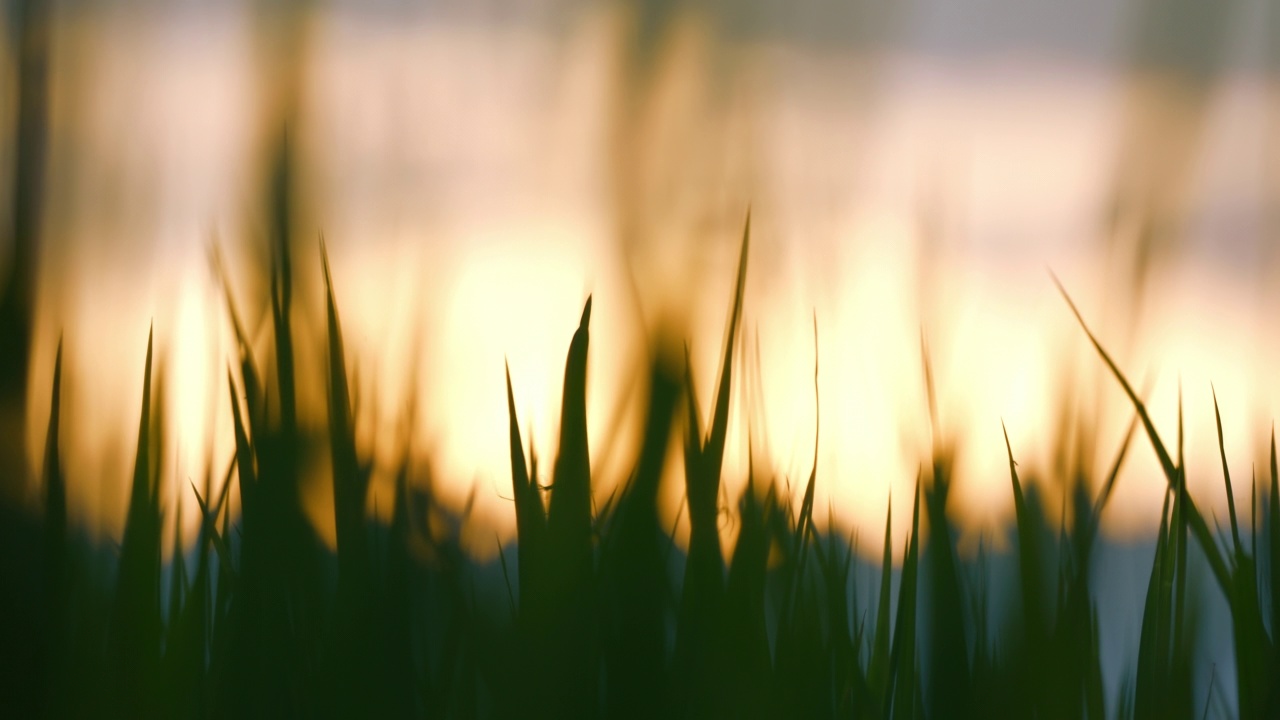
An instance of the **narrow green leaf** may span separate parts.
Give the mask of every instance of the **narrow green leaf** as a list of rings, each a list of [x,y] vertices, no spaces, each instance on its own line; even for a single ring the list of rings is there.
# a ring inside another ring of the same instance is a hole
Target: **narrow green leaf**
[[[888,669],[890,645],[889,627],[891,611],[892,543],[892,503],[890,497],[887,503],[885,531],[878,604],[873,637],[868,680],[874,692],[881,694],[885,693],[888,677]]]
[[[367,490],[367,479],[361,468],[357,456],[344,349],[329,261],[323,238],[319,242],[326,296],[329,378],[329,435],[333,472],[333,492],[339,563],[339,580],[354,583],[359,587],[368,583],[368,542],[365,526],[365,509]]]
[[[1169,507],[1173,491],[1166,489],[1151,572],[1144,604],[1134,694],[1134,717],[1139,719],[1155,717],[1155,709],[1168,662],[1167,652],[1161,649],[1168,645],[1162,639],[1169,631],[1162,618],[1163,579],[1169,532]]]
[[[1186,486],[1182,401],[1181,386],[1179,386],[1178,409],[1178,495],[1175,507],[1177,541],[1175,578],[1176,588],[1174,631],[1174,648],[1184,647],[1182,640],[1185,626],[1187,567],[1187,515],[1186,508],[1189,502],[1189,496]],[[1228,590],[1228,599],[1232,595]],[[1218,546],[1214,545],[1215,552]]]
[[[276,349],[277,382],[281,413],[280,424],[282,434],[286,437],[286,445],[291,444],[297,431],[295,362],[292,332],[292,264],[290,247],[292,240],[291,224],[292,202],[292,157],[290,141],[286,130],[276,148],[271,183],[271,279],[270,284],[271,306]]]
[[[558,452],[553,473],[553,486],[548,513],[548,532],[553,551],[563,563],[574,568],[571,573],[580,578],[590,571],[592,514],[591,507],[590,466],[586,412],[586,391],[589,327],[592,299],[588,297],[577,329],[571,342],[566,361]]]
[[[914,720],[917,713],[916,621],[919,554],[919,527],[921,490],[918,476],[916,487],[911,530],[904,559],[890,663],[891,717],[895,720]]]
[[[1216,428],[1224,481],[1226,492],[1233,543],[1237,557],[1243,553],[1243,546],[1239,530],[1234,495],[1224,444],[1222,423],[1215,389],[1211,385],[1214,407]]]
[[[501,539],[495,535],[495,541],[505,586],[509,602],[509,609],[513,619],[517,614],[517,607],[513,589],[504,550],[502,546]]]
[[[750,212],[748,212],[744,227],[733,302],[721,365],[719,382],[713,407],[710,433],[704,446],[705,475],[709,484],[718,484],[727,434],[732,377],[732,360],[742,315],[750,234]]]
[[[1002,422],[1014,499],[1016,525],[1017,529],[1019,566],[1021,581],[1023,610],[1027,626],[1027,640],[1037,646],[1045,641],[1048,630],[1044,614],[1047,607],[1042,586],[1043,558],[1041,554],[1039,533],[1036,518],[1028,507],[1017,471],[1007,430]]]
[[[62,342],[60,337],[55,361],[50,404],[50,412],[44,454],[45,523],[46,543],[45,551],[50,572],[50,592],[56,602],[60,602],[65,589],[64,576],[67,535],[66,485],[62,469],[59,443],[61,410]]]
[[[788,622],[794,609],[794,599],[803,580],[810,539],[816,535],[813,517],[813,510],[819,452],[820,424],[820,409],[818,375],[818,343],[816,314],[814,320],[814,400],[815,424],[813,465],[807,482],[797,523],[796,531],[798,535],[790,565],[793,570],[793,576],[788,586],[788,595],[784,604],[783,619]]]
[[[184,604],[184,596],[187,586],[184,552],[182,541],[182,493],[178,493],[175,510],[175,523],[173,536],[172,555],[170,570],[171,574],[170,582],[168,619],[171,624],[176,624]]]
[[[1272,624],[1273,640],[1280,646],[1280,470],[1277,463],[1277,449],[1274,428],[1273,426],[1270,444],[1270,467],[1271,475],[1269,501],[1268,505],[1269,509],[1265,523],[1269,528],[1270,552],[1269,561],[1271,576],[1270,581],[1272,608]]]
[[[235,570],[231,552],[223,536],[216,527],[222,499],[219,506],[211,509],[196,487],[192,484],[191,486],[202,514],[202,521],[200,535],[201,562],[203,562],[208,545],[213,547],[220,563],[220,577],[225,578],[230,582],[230,577]],[[224,483],[224,487],[230,486],[229,476]],[[224,489],[222,498],[226,497]]]
[[[1093,530],[1096,533],[1103,512],[1114,490],[1117,480],[1139,420],[1139,416],[1135,414],[1127,428],[1124,438],[1114,460],[1110,467],[1098,496],[1095,501],[1093,508],[1092,515],[1095,524]]]
[[[222,288],[226,301],[228,313],[236,340],[246,402],[249,409],[249,427],[261,426],[261,416],[262,409],[261,392],[262,384],[253,358],[250,340],[237,310],[230,283],[227,277],[220,251],[215,247],[213,251],[214,272]]]
[[[534,586],[546,522],[546,517],[539,491],[526,466],[522,441],[517,416],[509,368],[506,373],[506,383],[509,417],[509,437],[518,542],[517,548],[518,582],[522,607],[534,599]]]
[[[1051,276],[1083,330],[1136,409],[1159,460],[1169,486],[1173,488],[1177,486],[1179,469],[1175,466],[1157,432],[1144,405],[1128,381],[1085,323],[1082,316],[1056,276]],[[1229,596],[1230,592],[1230,575],[1225,562],[1202,515],[1188,495],[1185,510],[1191,530],[1204,551],[1214,575],[1222,591]]]
[[[108,639],[108,656],[116,676],[112,686],[122,707],[133,707],[141,712],[152,709],[155,701],[153,683],[157,672],[161,649],[161,518],[152,469],[154,449],[152,439],[153,422],[152,405],[153,333],[149,332],[133,477],[123,539],[120,546],[120,557]]]
[[[246,433],[237,396],[235,383],[230,371],[228,369],[228,387],[233,418],[234,435],[236,451],[236,463],[238,474],[238,481],[243,509],[242,512],[247,518],[255,512],[257,478],[252,447]]]

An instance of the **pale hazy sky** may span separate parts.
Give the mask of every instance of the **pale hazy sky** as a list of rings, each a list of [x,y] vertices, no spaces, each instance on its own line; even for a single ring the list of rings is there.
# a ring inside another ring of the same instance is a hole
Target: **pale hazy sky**
[[[66,331],[72,402],[87,408],[68,435],[82,450],[68,460],[71,477],[115,467],[124,479],[128,439],[98,430],[133,414],[148,324],[173,351],[179,474],[202,475],[205,437],[228,422],[218,382],[227,348],[221,296],[208,275],[207,248],[215,233],[235,256],[263,227],[258,199],[263,154],[283,121],[269,110],[281,55],[299,60],[300,117],[294,120],[306,201],[295,220],[305,249],[323,229],[330,244],[351,354],[382,427],[394,421],[410,372],[422,381],[423,443],[459,479],[456,502],[477,482],[479,515],[505,524],[502,364],[506,356],[540,447],[553,437],[563,351],[587,292],[596,293],[598,353],[592,357],[593,432],[599,438],[610,424],[639,336],[626,270],[634,269],[645,318],[684,308],[700,386],[711,386],[742,215],[750,202],[756,224],[747,317],[760,336],[765,418],[756,428],[780,473],[803,477],[812,461],[812,313],[820,318],[824,398],[823,490],[874,538],[888,493],[905,497],[925,446],[919,343],[922,326],[935,353],[945,426],[967,440],[966,469],[982,478],[957,490],[956,507],[987,525],[1008,513],[1000,419],[1029,467],[1045,458],[1059,381],[1076,366],[1085,404],[1104,399],[1103,448],[1128,420],[1050,284],[1045,267],[1056,270],[1138,376],[1155,375],[1153,406],[1167,415],[1184,383],[1196,491],[1217,499],[1207,385],[1216,381],[1229,434],[1244,473],[1280,395],[1268,372],[1276,297],[1265,292],[1270,266],[1264,211],[1276,194],[1277,95],[1261,70],[1275,34],[1263,0],[1212,4],[1232,12],[1167,23],[1167,7],[1205,8],[1206,3],[840,2],[697,4],[700,14],[670,18],[663,41],[627,51],[621,5],[530,3],[326,4],[291,50],[240,6],[64,6],[56,42],[49,236],[32,414],[38,429],[56,334]],[[1180,251],[1159,267],[1131,338],[1120,314],[1130,277],[1107,262],[1109,239],[1138,236],[1143,206],[1174,207],[1182,222]],[[1143,454],[1120,491],[1117,527],[1139,527],[1153,517],[1160,488]],[[124,499],[96,485],[72,500],[87,517],[104,504],[103,529],[115,529]],[[1214,83],[1167,84],[1141,58],[1164,58],[1186,77],[1216,76]],[[421,368],[407,368],[408,349],[420,324],[428,340]],[[645,83],[624,71],[626,61],[648,69]],[[253,282],[237,286],[251,316]],[[1130,202],[1112,224],[1117,192]],[[318,271],[299,285],[314,293]]]

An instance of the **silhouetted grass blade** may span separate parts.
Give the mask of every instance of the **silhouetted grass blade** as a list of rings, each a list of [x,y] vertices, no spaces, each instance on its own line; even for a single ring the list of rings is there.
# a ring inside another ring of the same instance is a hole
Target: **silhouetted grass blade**
[[[591,298],[587,299],[579,326],[573,337],[566,361],[559,444],[548,516],[548,535],[558,564],[564,566],[574,579],[575,589],[580,588],[590,574],[591,560],[591,503],[590,470],[586,416],[586,388]]]
[[[275,335],[276,362],[281,431],[286,438],[291,438],[297,431],[296,404],[296,388],[292,315],[293,283],[291,249],[292,177],[292,153],[288,131],[284,130],[277,146],[271,171],[269,208],[271,215],[270,247],[271,251],[270,302]],[[286,447],[291,448],[292,444],[286,441]]]
[[[666,686],[665,610],[669,591],[666,568],[666,543],[658,517],[658,491],[681,390],[677,372],[661,355],[651,362],[645,428],[634,474],[618,500],[602,557],[601,574],[606,584],[608,622],[606,626],[606,712],[609,717],[654,717],[662,714],[667,698],[654,689]]]
[[[1264,525],[1269,528],[1269,551],[1271,610],[1273,640],[1280,648],[1280,469],[1277,462],[1277,449],[1274,429],[1273,427],[1270,442],[1270,488]],[[1280,702],[1280,698],[1275,698],[1272,702]],[[1279,683],[1272,687],[1280,687]]]
[[[1154,559],[1145,599],[1141,631],[1134,696],[1134,718],[1156,717],[1159,704],[1160,683],[1165,679],[1168,659],[1161,648],[1166,644],[1162,639],[1167,633],[1167,629],[1163,624],[1161,609],[1164,604],[1161,599],[1164,590],[1162,581],[1165,558],[1168,552],[1169,522],[1169,503],[1173,492],[1166,490],[1160,525],[1157,535]]]
[[[546,515],[536,482],[531,476],[526,463],[516,410],[509,369],[506,374],[511,462],[518,540],[518,585],[521,608],[533,608],[540,603],[537,581],[546,575],[542,556],[546,526]]]
[[[61,421],[62,343],[60,338],[55,361],[44,456],[43,485],[44,489],[45,547],[50,597],[53,602],[60,602],[65,590],[65,566],[67,535],[66,485],[62,469],[59,440]]]
[[[134,469],[124,535],[121,543],[115,593],[109,629],[108,658],[117,677],[113,685],[119,707],[146,714],[153,713],[157,689],[153,684],[158,674],[161,649],[161,515],[153,479],[152,465],[153,459],[152,372],[153,334],[149,332]]]
[[[1157,432],[1144,405],[1119,369],[1087,326],[1075,305],[1055,275],[1053,279],[1085,333],[1136,409],[1158,458],[1170,487],[1177,487],[1180,469],[1175,466]],[[1229,572],[1204,519],[1188,495],[1185,509],[1190,529],[1194,533],[1208,560],[1216,580],[1225,594],[1230,594],[1230,581]]]
[[[41,635],[44,656],[33,661],[42,662],[46,688],[40,688],[45,694],[45,710],[51,714],[69,713],[66,696],[58,686],[69,678],[69,649],[72,638],[67,628],[69,603],[70,579],[66,483],[62,468],[60,444],[62,401],[62,341],[60,337],[55,360],[43,464],[44,514],[44,542],[43,547],[44,579]]]
[[[535,559],[527,578],[534,587],[533,605],[522,607],[521,621],[525,634],[524,643],[528,656],[522,661],[531,667],[529,688],[531,706],[518,711],[545,717],[594,717],[598,712],[599,699],[593,538],[590,464],[586,415],[586,392],[589,328],[592,300],[588,298],[566,358],[559,442],[547,516],[544,559]]]
[[[732,363],[742,311],[750,233],[750,216],[748,212],[745,224],[734,293],[708,435],[704,439],[700,433],[699,411],[692,381],[687,383],[687,436],[685,448],[686,490],[690,527],[690,535],[676,636],[676,667],[678,691],[687,705],[686,712],[701,714],[712,711],[707,687],[711,683],[698,675],[708,670],[714,641],[713,629],[723,598],[725,578],[717,521],[723,456],[727,433],[732,382]]]
[[[878,603],[870,656],[868,681],[878,704],[885,708],[889,706],[888,688],[890,653],[891,583],[893,565],[892,560],[892,505],[891,498],[887,503],[883,553],[881,563],[881,573]]]
[[[371,577],[365,522],[367,480],[357,457],[344,350],[328,256],[321,239],[321,257],[325,285],[328,340],[329,437],[333,469],[333,491],[338,548],[339,574],[340,592],[359,592],[369,584]]]
[[[1212,389],[1216,430],[1227,499],[1234,551],[1237,557],[1243,555],[1244,551],[1240,535],[1233,489],[1224,444],[1221,416],[1216,395],[1216,390]]]
[[[919,531],[921,487],[917,477],[911,529],[904,557],[890,660],[889,694],[890,704],[886,709],[886,716],[898,720],[914,720],[919,710],[917,685],[916,640],[917,594],[920,551]]]

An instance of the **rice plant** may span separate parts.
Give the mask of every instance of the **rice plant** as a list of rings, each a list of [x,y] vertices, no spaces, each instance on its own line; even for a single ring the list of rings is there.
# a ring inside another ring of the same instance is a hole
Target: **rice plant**
[[[340,315],[340,285],[321,246],[327,341],[313,349],[293,343],[291,247],[281,230],[271,241],[271,364],[253,351],[229,289],[226,309],[238,343],[226,379],[235,451],[193,488],[197,507],[161,507],[158,453],[164,444],[161,394],[149,338],[128,511],[121,544],[105,551],[81,540],[67,520],[61,453],[61,354],[55,367],[43,471],[43,521],[6,528],[39,545],[6,566],[6,586],[33,600],[5,622],[25,626],[26,676],[37,679],[20,707],[32,714],[182,717],[270,716],[563,717],[1146,717],[1275,716],[1280,678],[1273,632],[1280,620],[1280,496],[1273,442],[1269,484],[1239,520],[1219,425],[1219,443],[1230,506],[1230,527],[1213,534],[1187,489],[1181,427],[1173,450],[1157,432],[1143,401],[1064,295],[1089,340],[1133,406],[1134,418],[1103,478],[1092,478],[1085,462],[1069,469],[1069,522],[1052,520],[1007,438],[1014,574],[996,579],[985,546],[972,561],[960,556],[947,500],[956,478],[948,439],[935,434],[932,456],[922,459],[900,566],[892,563],[892,528],[886,523],[884,554],[876,564],[861,557],[855,541],[819,529],[813,489],[824,480],[814,466],[795,507],[785,478],[770,477],[752,461],[745,491],[731,503],[739,531],[729,554],[721,551],[725,449],[749,255],[750,221],[746,221],[719,374],[708,408],[692,383],[688,357],[655,349],[647,369],[645,416],[631,477],[604,505],[593,507],[586,407],[591,298],[567,336],[559,441],[547,475],[526,443],[508,373],[509,443],[517,543],[500,549],[501,583],[492,583],[461,549],[457,532],[425,522],[431,486],[405,459],[397,472],[389,525],[369,515],[371,459],[360,453]],[[1094,569],[1100,522],[1139,424],[1167,479],[1135,659],[1112,703],[1104,689]],[[326,358],[327,437],[337,543],[332,550],[316,537],[300,505],[299,484],[308,447],[297,417],[296,353],[312,351]],[[1211,669],[1203,707],[1191,688],[1206,679],[1197,644],[1201,592],[1223,593],[1230,609],[1236,664],[1234,676]],[[680,437],[690,537],[682,549],[659,518],[658,495],[667,451]],[[196,513],[199,528],[194,547],[162,532],[167,514]],[[1189,569],[1194,553],[1204,560],[1209,586]]]
[[[1253,478],[1247,512],[1234,496],[1221,420],[1214,405],[1229,524],[1205,516],[1188,488],[1181,410],[1174,442],[1158,433],[1144,400],[1062,288],[1064,303],[1132,408],[1133,419],[1100,477],[1064,435],[1050,438],[1071,461],[1044,477],[1018,463],[1019,450],[1004,433],[1013,510],[1006,551],[981,543],[974,559],[961,552],[950,494],[971,479],[956,472],[956,444],[931,416],[932,443],[907,498],[911,518],[897,563],[888,507],[882,555],[864,556],[857,535],[839,536],[816,503],[818,444],[842,442],[815,429],[815,462],[806,478],[775,477],[750,446],[747,478],[728,478],[726,455],[731,423],[742,414],[732,391],[742,337],[752,228],[746,216],[715,385],[697,389],[690,351],[671,338],[652,338],[639,381],[645,391],[637,451],[625,482],[603,503],[595,504],[587,398],[593,300],[586,297],[580,314],[543,329],[567,346],[555,457],[539,463],[506,374],[507,436],[516,538],[486,566],[464,552],[459,530],[471,518],[445,510],[433,497],[437,482],[406,449],[395,468],[388,522],[371,513],[374,458],[356,440],[360,410],[342,331],[342,267],[331,267],[322,239],[318,266],[296,264],[293,162],[287,138],[276,144],[265,203],[269,344],[256,342],[222,262],[216,262],[236,349],[226,364],[225,400],[234,450],[189,481],[195,504],[163,505],[161,458],[168,447],[163,359],[149,333],[142,376],[124,530],[117,544],[93,541],[68,517],[67,486],[65,464],[62,348],[54,359],[43,453],[36,468],[25,466],[25,415],[0,438],[0,491],[40,478],[36,509],[0,497],[0,709],[6,717],[207,717],[886,718],[1280,718],[1280,478],[1274,434],[1263,478]],[[47,139],[49,2],[17,2],[13,176],[10,182],[13,268],[0,293],[0,409],[25,408]],[[1119,682],[1105,676],[1098,587],[1103,586],[1101,524],[1128,456],[1150,449],[1166,486],[1148,563],[1138,642]],[[662,518],[659,502],[671,443],[678,443],[688,543]],[[303,508],[304,486],[324,466],[337,538],[332,548],[318,536]],[[1204,659],[1209,597],[1228,608],[1234,667],[1218,669]],[[308,343],[298,329],[299,277],[323,282],[323,343]],[[299,397],[325,397],[323,432],[311,432]],[[1051,517],[1045,487],[1065,488],[1065,511]],[[312,357],[326,372],[314,388],[299,366]],[[925,392],[934,411],[934,377],[922,342]],[[183,518],[197,517],[195,543],[182,542]],[[737,526],[731,548],[720,533],[726,516]],[[841,369],[815,367],[815,403],[824,377]],[[638,44],[639,67],[653,51],[648,38]],[[623,197],[625,225],[638,213]]]

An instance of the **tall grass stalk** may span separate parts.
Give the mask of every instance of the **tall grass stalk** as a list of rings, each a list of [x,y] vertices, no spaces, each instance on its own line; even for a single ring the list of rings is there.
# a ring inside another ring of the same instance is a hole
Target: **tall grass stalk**
[[[642,381],[647,393],[632,472],[608,501],[597,505],[588,438],[587,398],[592,302],[588,297],[576,325],[554,328],[567,342],[559,437],[548,477],[527,445],[509,373],[505,379],[516,547],[499,547],[499,571],[468,559],[457,533],[465,514],[441,524],[430,480],[404,451],[395,468],[389,523],[377,519],[369,489],[374,463],[355,440],[357,414],[339,310],[341,276],[321,246],[326,341],[311,347],[295,338],[287,172],[278,172],[273,197],[277,218],[268,266],[272,344],[254,349],[221,268],[237,350],[226,370],[234,453],[211,462],[201,483],[189,482],[196,502],[162,507],[163,389],[149,337],[125,530],[117,551],[104,553],[80,539],[67,516],[61,443],[61,351],[55,363],[46,449],[38,579],[23,587],[42,599],[36,634],[39,712],[62,716],[117,712],[132,716],[700,717],[922,718],[927,717],[1200,717],[1232,707],[1241,718],[1273,718],[1280,707],[1275,631],[1280,625],[1280,485],[1273,442],[1269,481],[1244,522],[1237,509],[1218,415],[1218,435],[1230,527],[1212,533],[1187,487],[1181,413],[1172,453],[1136,392],[1067,298],[1085,334],[1134,407],[1134,417],[1105,473],[1097,477],[1083,458],[1068,465],[1065,478],[1029,478],[1005,433],[1013,514],[1010,573],[992,571],[1001,558],[983,542],[975,562],[960,555],[947,499],[956,482],[952,449],[933,412],[933,376],[924,353],[935,450],[920,463],[899,567],[892,564],[894,535],[886,515],[883,556],[875,563],[856,553],[857,538],[818,528],[818,442],[839,442],[815,432],[815,461],[796,504],[787,479],[771,476],[750,446],[745,491],[726,501],[725,461],[749,252],[750,220],[746,221],[717,379],[708,409],[694,387],[689,359],[655,342]],[[1160,464],[1167,490],[1146,585],[1139,641],[1122,686],[1104,677],[1098,601],[1100,524],[1139,424]],[[319,443],[330,469],[337,546],[330,549],[316,535],[302,508],[301,487]],[[668,450],[676,437],[681,441],[690,541],[673,554],[674,530],[660,521],[659,502]],[[323,360],[328,432],[312,440],[299,420],[297,356],[314,350]],[[1209,592],[1221,594],[1230,610],[1236,675],[1205,665],[1200,637]],[[1063,482],[1068,506],[1061,520],[1050,518],[1041,497],[1045,481]],[[186,546],[165,517],[198,516],[196,542]],[[721,550],[724,517],[738,524],[733,547]]]

